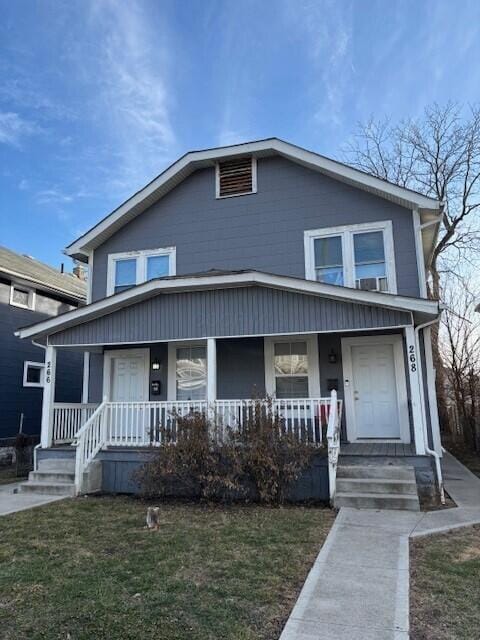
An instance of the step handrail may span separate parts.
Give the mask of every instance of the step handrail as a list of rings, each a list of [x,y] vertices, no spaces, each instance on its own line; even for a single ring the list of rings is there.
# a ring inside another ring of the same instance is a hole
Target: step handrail
[[[83,476],[84,472],[96,455],[104,445],[106,440],[104,414],[108,399],[104,398],[103,401],[97,408],[92,415],[79,430],[75,435],[72,445],[76,447],[75,470],[75,492],[77,496],[81,492]]]
[[[330,501],[332,505],[335,497],[336,487],[336,478],[339,454],[340,450],[340,436],[341,414],[341,401],[337,401],[337,390],[331,390],[330,409],[328,420],[327,437],[329,475],[329,491]]]

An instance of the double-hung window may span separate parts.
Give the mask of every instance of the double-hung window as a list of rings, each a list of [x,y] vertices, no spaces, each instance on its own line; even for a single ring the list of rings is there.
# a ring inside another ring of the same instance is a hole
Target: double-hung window
[[[267,394],[280,399],[289,399],[315,397],[320,397],[318,347],[316,334],[284,337],[265,337],[265,381]]]
[[[396,281],[392,226],[391,221],[353,225],[305,231],[306,278],[329,284],[339,285],[366,290],[396,293]]]
[[[118,293],[149,280],[174,275],[176,270],[176,254],[175,247],[170,247],[154,250],[139,251],[126,253],[110,254],[108,260],[108,274],[107,295]]]

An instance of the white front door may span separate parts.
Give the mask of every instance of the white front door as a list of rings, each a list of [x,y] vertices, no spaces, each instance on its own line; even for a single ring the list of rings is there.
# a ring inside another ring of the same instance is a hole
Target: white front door
[[[145,356],[142,354],[136,355],[116,356],[112,358],[112,373],[111,396],[111,401],[116,402],[135,402],[148,400],[148,388],[146,384],[146,376],[148,372],[146,368]]]
[[[342,349],[344,364],[346,417],[348,437],[349,441],[374,440],[396,440],[410,442],[408,419],[405,374],[403,364],[403,350],[400,336],[378,336],[380,337],[350,338],[342,340]]]

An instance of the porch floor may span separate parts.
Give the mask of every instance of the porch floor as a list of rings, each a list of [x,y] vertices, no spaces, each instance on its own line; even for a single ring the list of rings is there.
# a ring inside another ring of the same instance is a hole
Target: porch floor
[[[371,443],[366,442],[364,443],[341,443],[340,455],[359,456],[385,456],[400,457],[415,456],[416,454],[414,444],[373,442]]]

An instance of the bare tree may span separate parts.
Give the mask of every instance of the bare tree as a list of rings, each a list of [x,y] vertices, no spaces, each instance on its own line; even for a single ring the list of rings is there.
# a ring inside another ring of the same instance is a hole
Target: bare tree
[[[426,108],[422,119],[402,121],[399,125],[391,126],[388,121],[379,122],[372,119],[365,124],[359,125],[359,129],[347,151],[348,160],[355,166],[378,177],[420,192],[444,203],[442,225],[429,268],[431,276],[431,296],[440,299],[440,280],[442,269],[451,270],[458,256],[473,260],[476,256],[468,256],[468,250],[473,250],[480,237],[480,225],[473,214],[480,208],[480,107],[469,107],[466,115],[462,116],[463,111],[459,105],[450,103],[443,107],[436,104]],[[440,258],[445,258],[444,263],[440,263]]]
[[[347,161],[360,169],[379,177],[437,199],[444,204],[441,229],[429,265],[429,295],[435,299],[441,299],[441,278],[446,274],[462,277],[471,264],[478,264],[479,252],[480,225],[476,213],[480,206],[480,110],[479,106],[464,108],[452,102],[444,106],[434,105],[426,108],[421,118],[402,121],[396,125],[391,125],[388,120],[378,121],[371,119],[366,124],[360,124],[352,142],[346,151]],[[432,347],[438,374],[439,409],[441,417],[445,417],[444,388],[439,346],[438,330],[432,329]]]
[[[452,426],[455,430],[455,435],[460,434],[464,443],[470,449],[480,454],[480,316],[475,311],[477,297],[469,291],[467,282],[458,283],[454,278],[449,280],[443,288],[442,295],[447,307],[442,318],[442,339],[440,343],[441,354],[444,368],[444,377],[447,402],[455,412]]]

